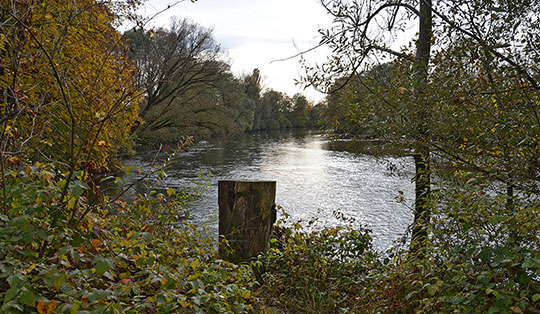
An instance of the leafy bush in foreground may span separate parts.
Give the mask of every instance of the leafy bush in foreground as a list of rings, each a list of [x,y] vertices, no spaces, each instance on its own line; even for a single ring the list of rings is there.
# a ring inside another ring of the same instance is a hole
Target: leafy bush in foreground
[[[253,300],[251,289],[255,282],[250,266],[235,265],[216,258],[213,242],[200,228],[188,225],[178,228],[151,218],[160,212],[170,212],[178,202],[174,201],[175,193],[137,200],[129,204],[121,201],[92,205],[83,194],[87,187],[82,181],[75,180],[66,198],[72,204],[63,208],[59,202],[62,189],[62,176],[49,165],[39,164],[7,173],[7,198],[4,203],[5,211],[1,214],[0,245],[0,313],[146,313],[238,313],[251,311]],[[78,211],[68,210],[76,205]],[[178,206],[177,211],[185,210]],[[79,213],[72,218],[74,212]]]
[[[540,207],[532,198],[516,200],[510,208],[505,198],[476,191],[471,185],[466,190],[452,189],[441,191],[436,214],[439,219],[431,227],[430,243],[425,258],[414,256],[405,249],[398,247],[386,253],[384,258],[372,252],[369,233],[347,227],[331,228],[311,233],[295,233],[290,229],[278,229],[267,256],[261,261],[266,268],[265,281],[260,291],[267,304],[290,313],[540,313]]]
[[[365,230],[355,230],[349,227],[340,227],[330,228],[309,234],[301,232],[295,232],[291,229],[277,227],[276,238],[271,239],[271,246],[263,264],[267,268],[264,277],[265,281],[261,291],[269,303],[292,313],[335,313],[356,311],[354,306],[358,298],[364,298],[369,273],[380,266],[376,254],[371,251],[371,238]]]

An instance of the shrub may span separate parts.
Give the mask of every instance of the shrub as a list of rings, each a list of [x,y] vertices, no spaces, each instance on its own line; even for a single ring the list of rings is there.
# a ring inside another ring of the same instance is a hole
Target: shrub
[[[122,201],[110,202],[106,200],[97,205],[91,205],[83,194],[87,187],[82,181],[75,180],[68,189],[67,200],[73,205],[62,207],[60,199],[65,179],[49,165],[38,164],[7,173],[7,198],[4,203],[7,210],[1,215],[0,242],[0,298],[3,302],[0,308],[1,313],[49,313],[53,311],[66,313],[239,313],[252,311],[255,302],[251,290],[256,283],[249,265],[234,265],[217,258],[213,242],[201,228],[185,224],[180,228],[174,227],[166,216],[184,212],[183,194],[167,190],[165,195],[157,193],[153,198],[140,198],[128,204]]]
[[[263,277],[264,283],[260,291],[266,298],[268,304],[280,307],[291,313],[326,313],[355,312],[355,306],[363,295],[362,291],[369,282],[369,271],[379,266],[378,257],[371,249],[371,238],[366,230],[355,230],[350,227],[334,227],[311,233],[295,232],[289,228],[278,227],[267,255],[263,260],[266,272]]]

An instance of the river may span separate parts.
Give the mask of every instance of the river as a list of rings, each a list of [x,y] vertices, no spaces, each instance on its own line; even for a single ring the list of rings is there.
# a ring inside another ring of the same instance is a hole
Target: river
[[[277,132],[240,134],[236,137],[199,142],[187,152],[179,154],[171,163],[163,183],[165,188],[179,188],[207,181],[207,187],[200,199],[192,203],[189,220],[195,224],[207,226],[210,232],[216,237],[218,224],[217,185],[218,180],[268,180],[277,181],[276,201],[290,216],[288,223],[299,221],[309,230],[340,224],[352,223],[335,216],[352,218],[354,227],[363,227],[372,230],[375,248],[382,251],[391,247],[394,241],[405,233],[413,218],[412,209],[414,203],[413,160],[406,157],[378,159],[372,156],[350,152],[342,141],[341,146],[331,142],[322,131],[293,130]],[[126,166],[139,166],[144,174],[150,170],[156,151],[141,153],[125,161]],[[400,176],[389,170],[388,164],[396,165],[401,171]],[[127,184],[138,178],[138,173],[126,178]],[[138,186],[136,191],[141,192],[143,186]]]

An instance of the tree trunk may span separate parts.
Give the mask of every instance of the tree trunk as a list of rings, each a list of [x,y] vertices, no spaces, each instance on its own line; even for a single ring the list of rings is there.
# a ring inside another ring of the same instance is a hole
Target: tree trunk
[[[418,131],[415,150],[415,187],[416,195],[414,219],[414,223],[411,242],[411,252],[420,256],[424,256],[426,251],[428,227],[431,215],[430,200],[431,189],[430,182],[430,114],[429,105],[426,101],[424,95],[427,82],[432,35],[432,23],[431,0],[420,0],[419,35],[417,42],[417,48],[414,65],[415,81],[415,94],[418,105]]]
[[[512,184],[512,180],[510,180],[505,184],[507,185],[506,188],[506,207],[508,210],[512,210],[514,206],[514,185]]]
[[[245,261],[266,251],[270,238],[273,224],[276,220],[276,210],[275,205],[276,181],[258,182],[236,181],[219,181],[218,188],[219,216],[220,255],[228,260],[236,263]],[[227,240],[225,243],[222,238]]]

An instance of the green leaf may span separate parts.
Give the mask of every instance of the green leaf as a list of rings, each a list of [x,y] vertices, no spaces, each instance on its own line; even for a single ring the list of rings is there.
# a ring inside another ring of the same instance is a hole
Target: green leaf
[[[65,208],[69,209],[73,209],[75,206],[77,199],[78,198],[72,197],[68,200],[67,207]]]
[[[31,307],[34,307],[36,300],[35,296],[32,291],[28,290],[26,290],[22,292],[19,298],[19,302],[23,304],[27,305]]]
[[[491,306],[488,311],[488,314],[496,313],[500,311],[501,309],[497,306],[493,305],[495,306]]]
[[[50,286],[57,290],[61,290],[60,289],[66,281],[67,279],[67,275],[62,271],[52,270],[47,276],[45,279],[45,283]]]
[[[115,279],[113,275],[108,271],[105,271],[103,274],[103,276],[109,279],[109,280],[114,281]]]
[[[105,177],[100,179],[99,182],[102,183],[115,179],[115,177],[113,176],[107,176]]]
[[[518,276],[519,282],[523,284],[526,284],[530,282],[531,280],[531,279],[527,274],[525,271],[521,271]]]
[[[83,193],[86,188],[87,190],[87,187],[85,183],[79,180],[75,180],[77,181],[74,181],[70,188],[72,194],[75,198],[79,198]]]
[[[169,189],[166,190],[167,195],[170,197],[175,194],[176,194],[176,190],[174,189],[169,188]]]
[[[102,257],[98,257],[97,259],[96,257],[96,273],[101,276],[102,275],[110,268],[109,265],[106,260]]]
[[[67,180],[63,179],[59,181],[58,182],[57,184],[59,188],[63,189],[66,183],[66,181]]]
[[[433,285],[429,285],[427,288],[427,291],[430,296],[434,296],[437,292],[439,288],[438,287]]]
[[[24,282],[24,277],[19,273],[17,273],[9,277],[8,278],[8,282],[10,286],[10,287],[15,288],[13,287],[18,287],[20,283]]]
[[[534,302],[538,302],[536,301],[540,300],[540,294],[536,294],[532,296],[532,301]]]
[[[69,308],[69,313],[72,314],[78,313],[80,311],[78,311],[80,306],[77,302],[79,301],[75,301],[75,303],[71,306]]]
[[[120,177],[116,177],[114,183],[119,187],[123,187],[124,185],[124,180]]]
[[[522,268],[531,268],[537,265],[533,260],[529,260],[525,261],[522,265]]]
[[[158,179],[162,180],[163,179],[168,176],[167,175],[162,169],[158,174]]]
[[[18,292],[18,288],[17,287],[13,287],[9,289],[8,289],[4,297],[4,305],[16,296]]]
[[[139,167],[135,166],[128,166],[125,171],[127,176],[129,176],[131,173],[133,169],[136,169],[140,174],[141,170]]]
[[[459,296],[456,296],[451,299],[450,298],[450,303],[457,305],[457,304],[461,304],[464,300],[465,299]]]
[[[88,298],[91,303],[94,303],[99,300],[99,294],[97,292],[93,292],[88,294]]]

